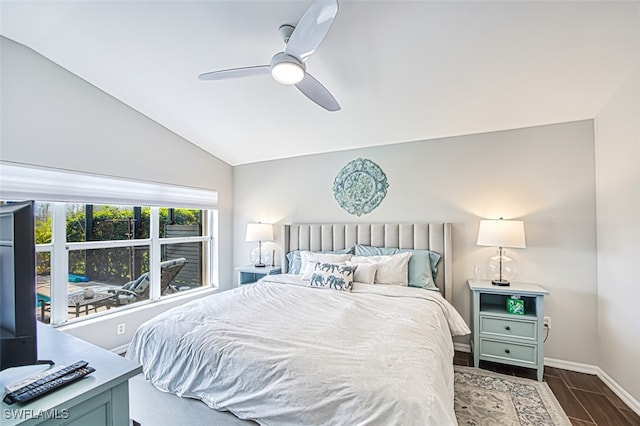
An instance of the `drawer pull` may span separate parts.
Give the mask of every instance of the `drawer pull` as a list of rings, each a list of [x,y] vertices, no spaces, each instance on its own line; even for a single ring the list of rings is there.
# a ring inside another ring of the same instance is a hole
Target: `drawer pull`
[[[508,349],[505,349],[505,353],[508,354],[510,354],[510,349],[506,348]]]
[[[511,330],[510,326],[505,326],[505,330],[510,331]]]

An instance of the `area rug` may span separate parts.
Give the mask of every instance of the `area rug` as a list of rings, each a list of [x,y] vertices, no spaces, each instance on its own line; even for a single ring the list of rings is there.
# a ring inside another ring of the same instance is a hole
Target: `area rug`
[[[552,392],[546,383],[533,380],[500,374],[472,367],[455,366],[455,411],[459,425],[478,426],[511,425],[516,426],[567,426],[571,424]]]

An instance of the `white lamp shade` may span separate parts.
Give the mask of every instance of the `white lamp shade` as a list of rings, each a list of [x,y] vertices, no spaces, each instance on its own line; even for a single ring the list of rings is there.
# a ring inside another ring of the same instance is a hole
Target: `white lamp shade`
[[[500,219],[498,220],[481,220],[478,233],[477,245],[484,246],[519,248],[526,248],[524,225],[522,221],[512,220],[506,220]]]
[[[273,226],[270,224],[258,223],[253,224],[247,224],[246,237],[246,242],[251,242],[272,241],[274,237],[273,236]]]

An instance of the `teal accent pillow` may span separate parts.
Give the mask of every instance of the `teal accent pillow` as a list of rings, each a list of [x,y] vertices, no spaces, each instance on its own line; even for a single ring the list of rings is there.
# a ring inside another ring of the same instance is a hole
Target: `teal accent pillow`
[[[437,265],[442,255],[429,250],[415,249],[404,249],[368,246],[355,244],[355,256],[362,256],[392,255],[405,252],[411,252],[412,254],[408,266],[408,286],[415,287],[430,289],[437,289],[434,280],[437,273]]]
[[[301,267],[302,263],[301,256],[301,250],[296,250],[286,254],[287,264],[287,274],[302,274]],[[322,251],[319,253],[347,254],[354,254],[354,247],[352,246],[342,250],[332,251]]]
[[[292,274],[300,274],[301,262],[301,256],[299,250],[295,250],[286,254],[287,264],[287,273]]]

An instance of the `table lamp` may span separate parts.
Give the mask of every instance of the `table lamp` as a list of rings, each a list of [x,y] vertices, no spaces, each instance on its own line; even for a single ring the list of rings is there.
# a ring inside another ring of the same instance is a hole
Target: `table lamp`
[[[257,263],[254,264],[255,267],[266,267],[262,260],[262,248],[261,243],[264,241],[272,241],[274,237],[273,236],[273,227],[271,224],[259,223],[255,223],[251,224],[247,224],[246,235],[246,242],[257,242],[259,243],[257,251],[258,256]],[[252,256],[252,260],[256,257]]]
[[[487,273],[492,280],[492,284],[498,286],[510,286],[510,279],[514,279],[517,268],[516,262],[511,258],[506,256],[504,248],[526,248],[524,226],[523,221],[511,220],[505,220],[501,218],[498,220],[481,220],[478,233],[477,245],[482,246],[491,246],[499,248],[498,254],[489,258],[485,264]]]

